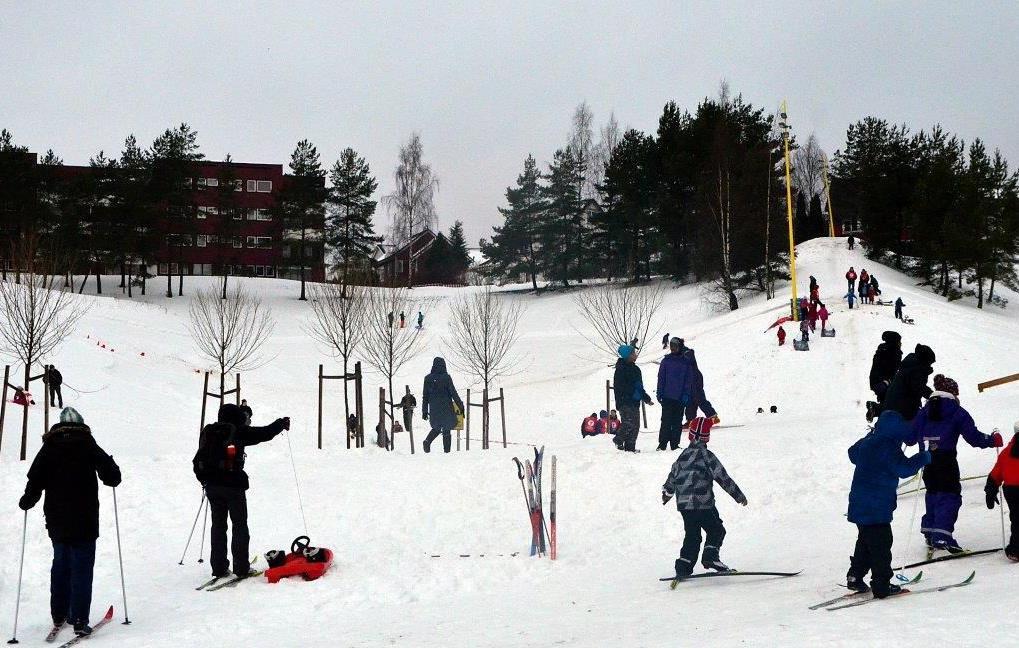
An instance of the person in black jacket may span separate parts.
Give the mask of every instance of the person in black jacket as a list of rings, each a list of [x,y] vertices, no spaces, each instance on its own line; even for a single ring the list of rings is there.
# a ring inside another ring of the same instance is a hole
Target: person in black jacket
[[[460,412],[464,412],[464,405],[447,370],[445,360],[440,357],[434,358],[431,372],[425,377],[422,392],[422,416],[425,421],[429,421],[431,429],[423,443],[423,448],[426,453],[430,452],[431,443],[441,434],[442,436],[444,453],[451,452],[451,430],[455,428],[457,423],[457,415],[453,408],[454,404],[458,407]]]
[[[894,331],[885,331],[882,335],[882,342],[877,348],[873,357],[869,378],[870,387],[875,394],[876,401],[867,401],[867,421],[871,421],[879,415],[886,396],[888,388],[902,361],[901,335]]]
[[[58,407],[63,409],[63,405],[61,389],[62,383],[62,374],[51,364],[43,374],[43,380],[49,390],[49,401],[51,407]]]
[[[925,345],[918,344],[914,352],[909,354],[904,358],[887,391],[883,409],[898,411],[907,422],[915,417],[921,406],[921,399],[929,397],[933,391],[927,384],[928,377],[933,371],[933,365],[936,360],[933,350]]]
[[[635,345],[621,345],[618,349],[619,358],[615,366],[613,387],[616,406],[621,416],[621,426],[613,441],[618,449],[636,453],[635,443],[639,432],[639,408],[641,401],[651,406],[654,402],[643,387],[641,369],[636,365],[637,351]]]
[[[271,440],[283,431],[290,429],[290,417],[281,418],[264,427],[252,427],[246,413],[237,404],[224,404],[219,409],[217,422],[206,426],[202,431],[198,451],[193,460],[194,472],[204,488],[211,512],[210,563],[214,577],[224,577],[230,573],[227,552],[227,517],[233,525],[231,548],[233,560],[233,573],[242,579],[250,575],[249,554],[249,534],[247,522],[246,492],[250,481],[244,470],[245,448]]]
[[[82,636],[90,634],[89,619],[96,545],[99,534],[99,509],[97,476],[106,486],[117,487],[121,482],[121,472],[113,458],[100,448],[78,412],[69,407],[61,411],[60,422],[43,435],[43,443],[30,468],[25,492],[18,504],[25,512],[32,508],[45,492],[44,511],[48,533],[53,545],[54,555],[51,571],[51,614],[54,626],[60,627],[66,622],[73,623],[75,634]]]

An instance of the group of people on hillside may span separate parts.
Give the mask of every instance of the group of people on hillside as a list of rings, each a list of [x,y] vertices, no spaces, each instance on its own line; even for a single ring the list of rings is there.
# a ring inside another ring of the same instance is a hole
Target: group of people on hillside
[[[599,413],[592,413],[582,421],[581,428],[581,437],[596,436],[602,434],[611,434],[615,435],[619,430],[621,426],[621,422],[615,409],[607,411],[602,409]]]
[[[861,269],[859,276],[851,265],[845,276],[847,281],[848,290],[846,294],[843,298],[847,300],[850,310],[854,307],[858,293],[860,302],[874,304],[876,299],[882,294],[876,276],[868,273],[866,269]],[[857,280],[859,280],[859,284],[857,288]]]
[[[875,597],[882,598],[900,592],[899,586],[891,583],[892,516],[895,509],[898,482],[921,471],[925,490],[925,512],[921,520],[921,532],[929,549],[958,553],[963,551],[954,537],[955,525],[962,502],[957,448],[960,438],[974,448],[1002,448],[1004,439],[996,429],[988,435],[978,430],[970,414],[961,406],[957,381],[943,374],[934,375],[933,388],[927,384],[937,358],[931,348],[921,344],[903,358],[901,335],[893,331],[885,331],[873,358],[869,381],[876,400],[867,402],[867,421],[878,420],[872,431],[849,448],[849,457],[855,468],[849,500],[848,519],[858,527],[858,538],[847,576],[847,586],[856,591],[872,590]],[[1006,498],[1011,506],[1012,538],[1005,550],[1010,559],[1019,560],[1019,454],[1016,448],[1019,429],[1017,422],[1016,434],[1006,451],[999,454],[999,459],[985,486],[988,509],[996,505],[999,486],[1004,485]],[[918,447],[918,452],[908,458],[902,450],[902,445]],[[872,574],[869,588],[863,580],[868,571]]]

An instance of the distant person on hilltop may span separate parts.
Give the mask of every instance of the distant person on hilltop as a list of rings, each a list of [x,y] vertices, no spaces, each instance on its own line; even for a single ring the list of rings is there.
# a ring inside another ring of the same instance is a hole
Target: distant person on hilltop
[[[847,282],[848,286],[848,290],[851,292],[855,291],[855,286],[857,275],[852,265],[845,275]]]
[[[420,329],[419,330],[423,328],[424,317],[423,312],[419,311],[418,315],[417,316],[417,329]]]
[[[670,336],[668,332],[663,336],[662,341],[662,346],[663,350],[667,349],[669,345]]]
[[[849,250],[854,250],[856,240],[854,236],[850,235],[848,238],[848,246]]]
[[[894,314],[895,318],[899,320],[903,320],[903,308],[905,305],[900,296],[895,300],[894,309]]]

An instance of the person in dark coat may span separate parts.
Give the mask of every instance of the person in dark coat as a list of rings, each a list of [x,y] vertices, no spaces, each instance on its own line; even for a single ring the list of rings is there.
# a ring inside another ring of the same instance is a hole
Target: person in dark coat
[[[932,349],[924,345],[918,344],[914,352],[909,354],[904,358],[887,391],[884,407],[898,412],[907,420],[913,420],[921,406],[921,399],[927,399],[933,391],[927,384],[928,376],[933,373],[933,365],[936,359]]]
[[[113,459],[97,443],[78,412],[69,407],[61,411],[60,422],[43,435],[43,445],[36,456],[28,473],[28,483],[18,506],[25,511],[31,509],[45,493],[44,512],[48,533],[53,545],[54,556],[51,569],[51,614],[54,626],[61,626],[66,622],[72,623],[78,636],[90,635],[89,618],[96,544],[99,534],[99,509],[97,476],[105,485],[116,488],[121,482],[121,471]]]
[[[850,235],[848,238],[848,247],[849,251],[854,249],[856,240],[854,236]]]
[[[404,429],[408,431],[412,430],[413,413],[417,406],[416,398],[409,392],[404,395],[400,402],[400,406],[403,414]]]
[[[52,364],[43,372],[43,380],[49,391],[49,401],[51,407],[58,407],[63,410],[63,405],[61,389],[62,383],[62,374]]]
[[[847,575],[847,588],[864,593],[868,588],[862,579],[871,572],[871,588],[875,598],[883,598],[900,591],[899,586],[890,583],[893,573],[891,567],[893,538],[891,524],[897,501],[897,487],[900,479],[914,475],[931,461],[931,455],[921,447],[917,454],[907,458],[902,451],[902,444],[913,442],[911,426],[897,411],[883,412],[873,430],[848,449],[849,459],[855,466],[849,498],[848,520],[858,527],[858,537]]]
[[[670,446],[672,450],[678,450],[681,440],[684,410],[692,404],[696,410],[695,396],[697,371],[693,351],[685,346],[682,339],[674,337],[669,341],[670,353],[661,360],[658,374],[656,394],[657,399],[662,406],[662,420],[657,450],[663,451]]]
[[[662,339],[662,349],[664,350],[668,348],[669,347],[670,337],[669,333],[665,333]]]
[[[867,401],[867,421],[871,421],[879,415],[889,386],[902,361],[901,335],[894,331],[885,331],[882,335],[882,342],[878,346],[873,357],[869,378],[870,389],[875,393],[876,401]]]
[[[447,370],[445,360],[437,356],[433,361],[431,372],[425,377],[422,393],[422,415],[424,420],[430,422],[431,430],[423,442],[423,448],[426,453],[430,452],[431,443],[441,434],[445,453],[451,452],[451,432],[457,425],[457,415],[453,408],[454,404],[458,407],[460,412],[464,412],[464,405]]]
[[[899,320],[903,320],[903,308],[905,305],[901,297],[898,297],[895,302],[894,307],[894,314],[895,318]]]
[[[220,407],[216,423],[209,424],[202,430],[199,448],[193,460],[193,468],[196,476],[203,485],[211,513],[210,552],[210,565],[214,577],[226,577],[230,572],[227,551],[227,519],[232,523],[232,539],[230,544],[233,562],[233,572],[237,577],[245,578],[251,575],[249,560],[249,533],[247,521],[246,491],[249,486],[249,478],[244,469],[245,449],[273,439],[283,431],[290,429],[290,417],[280,418],[265,427],[253,427],[239,405],[227,403]]]
[[[641,369],[636,365],[637,349],[632,345],[621,345],[618,349],[619,358],[615,366],[613,388],[616,406],[621,416],[621,426],[613,440],[619,450],[636,452],[635,446],[639,430],[640,403],[653,404],[652,400],[643,387]]]
[[[246,415],[248,423],[249,425],[253,415],[253,410],[248,404],[247,399],[242,399],[240,406],[241,411]]]

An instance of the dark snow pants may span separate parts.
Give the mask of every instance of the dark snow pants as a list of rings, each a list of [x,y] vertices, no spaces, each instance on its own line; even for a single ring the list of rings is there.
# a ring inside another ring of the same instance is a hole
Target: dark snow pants
[[[684,523],[685,535],[677,566],[688,567],[691,571],[698,558],[702,537],[702,529],[705,535],[704,540],[704,550],[702,558],[704,562],[719,560],[719,552],[726,533],[716,507],[713,506],[709,509],[681,510]]]
[[[1009,554],[1014,555],[1019,554],[1019,486],[1013,486],[1005,485],[1002,490],[1005,502],[1008,504],[1010,521],[1010,538],[1006,550]]]
[[[232,525],[231,551],[233,560],[233,572],[239,576],[246,576],[250,570],[249,559],[249,533],[247,521],[246,495],[244,489],[222,486],[210,485],[205,488],[211,514],[211,523],[210,538],[211,542],[210,563],[214,577],[229,574],[229,564],[227,554],[227,522],[228,516]]]
[[[619,449],[632,452],[636,450],[635,446],[639,430],[640,418],[640,409],[639,405],[635,405],[619,406],[618,408],[621,419],[621,425],[619,430],[613,439],[616,445]]]
[[[855,286],[856,280],[854,279],[847,279],[848,285],[848,292],[852,293],[855,292]]]
[[[64,621],[74,624],[88,623],[91,603],[96,540],[73,543],[53,542],[54,555],[51,570],[51,615],[55,624]]]
[[[921,520],[921,532],[933,542],[944,541],[953,542],[954,528],[962,502],[960,476],[960,471],[955,451],[932,450],[932,463],[923,469],[923,483],[926,488],[925,499],[926,510]]]
[[[889,586],[893,573],[891,568],[893,535],[890,524],[863,525],[858,523],[858,537],[847,576],[862,578],[870,571],[871,575],[871,588],[876,598],[885,598],[889,592]]]
[[[443,448],[445,453],[449,453],[451,450],[451,431],[447,429],[440,429],[432,428],[423,443],[423,449],[426,454],[430,452],[431,443],[441,434],[442,436]]]
[[[57,406],[62,409],[63,405],[61,389],[61,385],[50,383],[48,386],[50,394],[49,401],[51,407]]]
[[[684,407],[681,402],[673,399],[663,399],[661,403],[662,409],[662,421],[657,450],[664,451],[669,447],[673,450],[679,449],[681,443],[684,412]]]

